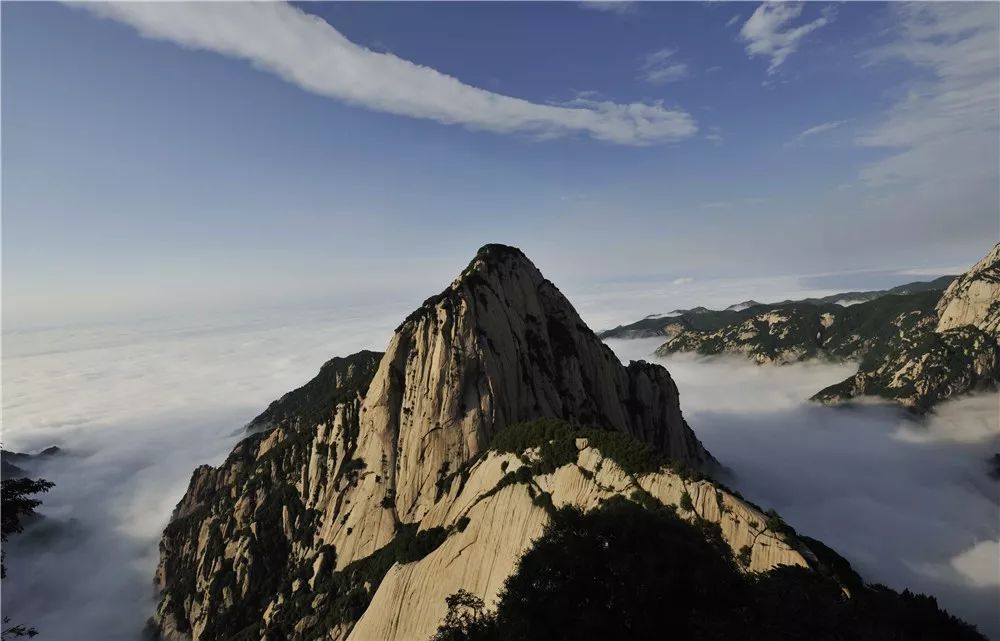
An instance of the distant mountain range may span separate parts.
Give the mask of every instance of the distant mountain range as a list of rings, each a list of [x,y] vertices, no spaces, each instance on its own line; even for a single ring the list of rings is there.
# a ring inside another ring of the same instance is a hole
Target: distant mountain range
[[[695,308],[664,317],[646,319],[601,333],[602,338],[664,337],[665,341],[655,352],[659,356],[689,351],[704,355],[732,354],[744,356],[759,364],[784,364],[812,359],[847,360],[859,362],[858,373],[846,380],[818,392],[813,398],[824,403],[836,403],[860,396],[873,396],[889,399],[922,414],[940,401],[975,390],[996,388],[1000,378],[1000,245],[996,246],[965,274],[903,285],[888,290],[843,293],[825,297],[765,304],[748,301],[717,311]]]
[[[818,298],[788,299],[775,303],[766,304],[751,300],[731,305],[723,310],[712,310],[701,306],[690,309],[677,309],[665,314],[653,314],[633,323],[600,332],[598,336],[603,339],[614,338],[645,338],[663,335],[663,330],[669,323],[684,319],[694,327],[702,329],[719,328],[739,317],[736,313],[753,308],[776,308],[794,304],[847,306],[870,301],[889,295],[906,295],[930,291],[943,292],[956,277],[952,276],[943,276],[933,280],[912,282],[885,290],[853,291],[840,293]]]

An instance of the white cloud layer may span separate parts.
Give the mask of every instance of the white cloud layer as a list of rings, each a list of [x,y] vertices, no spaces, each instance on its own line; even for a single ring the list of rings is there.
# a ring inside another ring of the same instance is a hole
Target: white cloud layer
[[[326,358],[366,347],[382,349],[405,309],[390,309],[383,300],[378,308],[279,311],[181,324],[173,321],[4,334],[4,437],[7,447],[34,450],[57,442],[68,454],[32,471],[57,482],[41,509],[48,518],[5,544],[9,573],[3,589],[3,614],[38,626],[44,638],[135,641],[154,606],[152,579],[160,533],[197,464],[220,462],[235,440],[234,431],[278,396],[310,378]],[[672,359],[666,363],[678,383],[686,417],[708,448],[735,471],[735,486],[765,507],[775,507],[800,531],[821,538],[846,555],[870,579],[935,593],[947,609],[990,626],[998,592],[978,568],[994,560],[996,549],[976,542],[997,540],[997,484],[986,476],[983,459],[999,447],[994,394],[946,406],[947,425],[932,417],[926,426],[935,443],[899,438],[899,430],[921,430],[922,425],[901,425],[900,413],[870,406],[842,412],[802,403],[806,395],[851,373],[850,365],[755,366],[745,361]],[[648,358],[658,340],[616,342],[615,348],[624,358]],[[730,301],[755,293],[743,286],[720,294]],[[992,436],[982,431],[981,421],[992,421]],[[588,308],[587,319],[600,315]]]
[[[797,50],[806,35],[832,21],[832,14],[828,11],[815,20],[794,26],[790,24],[801,15],[803,7],[802,2],[763,2],[741,28],[740,37],[746,44],[746,51],[751,57],[760,55],[769,58],[768,74],[774,74],[789,56]]]
[[[998,567],[998,559],[1000,559],[1000,541],[981,541],[951,560],[951,566],[964,577],[977,585],[984,586],[1000,586],[1000,567]]]
[[[47,518],[4,544],[8,572],[1,595],[4,615],[39,628],[40,638],[55,641],[140,641],[144,623],[155,607],[152,579],[157,561],[157,544],[172,511],[198,464],[219,464],[237,440],[238,429],[280,395],[313,377],[325,359],[366,348],[383,349],[404,310],[387,311],[384,303],[378,309],[290,310],[180,322],[176,320],[3,334],[3,445],[16,451],[34,451],[56,443],[66,454],[28,471],[56,483],[39,510]]]
[[[606,101],[569,105],[541,104],[477,88],[431,68],[385,53],[375,52],[351,42],[326,21],[285,3],[198,3],[120,2],[79,4],[88,11],[132,26],[145,36],[248,61],[305,90],[372,110],[495,132],[536,135],[544,138],[581,133],[602,141],[630,145],[648,145],[688,138],[698,131],[691,114],[658,102],[621,104]]]

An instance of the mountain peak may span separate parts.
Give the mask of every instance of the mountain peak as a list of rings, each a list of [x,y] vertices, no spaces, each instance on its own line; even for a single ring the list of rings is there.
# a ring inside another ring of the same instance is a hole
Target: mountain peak
[[[545,279],[531,260],[519,248],[496,243],[481,246],[473,258],[454,280],[441,292],[428,298],[397,327],[397,332],[407,325],[424,317],[442,304],[454,305],[460,300],[474,299],[482,286],[497,291],[505,288],[511,282],[525,280],[537,286],[544,282],[555,290],[555,286]]]
[[[468,284],[474,287],[480,284],[484,281],[496,284],[497,280],[509,279],[516,274],[522,273],[533,280],[541,281],[545,279],[531,260],[519,249],[515,247],[501,244],[488,244],[481,247],[467,266],[451,284],[448,289],[456,289],[463,284]]]
[[[493,597],[523,551],[540,535],[555,504],[595,504],[604,494],[655,495],[674,505],[688,492],[700,515],[715,509],[719,521],[736,512],[728,529],[743,527],[733,540],[737,550],[758,540],[742,523],[763,522],[764,516],[739,502],[723,515],[724,495],[708,482],[680,476],[656,463],[645,476],[646,486],[604,458],[600,448],[629,460],[646,447],[677,470],[712,469],[717,464],[684,421],[675,384],[663,366],[637,361],[625,366],[589,329],[563,294],[516,248],[492,243],[481,248],[466,268],[443,292],[428,299],[397,328],[383,355],[371,352],[329,361],[314,380],[274,402],[254,423],[270,429],[242,440],[221,468],[199,467],[165,534],[157,580],[163,591],[156,619],[164,638],[199,640],[229,637],[230,630],[282,630],[281,638],[427,639],[441,618],[444,596],[462,587]],[[495,444],[509,434],[527,434],[550,445],[552,421],[564,423],[560,471],[528,467],[530,452],[498,454]],[[805,556],[779,541],[756,556],[757,570],[779,563],[807,565]],[[397,573],[418,568],[410,552],[442,546],[450,541],[437,557],[444,566],[407,578]],[[373,599],[381,581],[386,586],[353,632],[356,598]],[[409,604],[397,626],[380,599]],[[240,539],[238,544],[222,543],[223,527]],[[231,613],[236,603],[270,604]],[[384,597],[416,589],[414,597]],[[248,551],[227,559],[229,549]],[[199,568],[214,568],[210,579]],[[311,567],[311,576],[293,574]]]
[[[479,248],[472,262],[479,260],[489,263],[495,263],[513,259],[526,261],[530,264],[531,262],[523,252],[519,248],[507,245],[496,243],[489,243]]]

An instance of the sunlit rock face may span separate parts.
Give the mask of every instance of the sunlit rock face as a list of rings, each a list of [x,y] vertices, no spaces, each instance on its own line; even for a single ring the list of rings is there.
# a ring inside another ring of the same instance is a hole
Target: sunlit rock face
[[[489,561],[488,579],[483,568],[464,570],[458,585],[491,596],[513,568],[517,558],[548,521],[544,508],[511,496],[486,481],[471,481],[494,435],[509,425],[547,416],[615,432],[644,442],[686,468],[708,470],[717,466],[683,419],[674,382],[663,367],[638,361],[626,366],[589,330],[566,299],[517,248],[488,244],[446,290],[428,300],[399,326],[384,354],[366,352],[328,362],[314,380],[278,400],[248,426],[251,433],[219,468],[198,468],[163,537],[157,580],[162,595],[154,622],[167,639],[268,638],[343,638],[363,615],[393,563],[418,565],[434,548],[451,546],[463,516],[453,506],[475,503],[476,530],[485,534],[474,554]],[[391,633],[401,639],[430,625],[431,615]],[[437,613],[443,603],[407,600],[406,606]],[[585,493],[564,498],[566,504],[593,506]],[[394,568],[387,589],[408,589]],[[771,563],[771,557],[762,552],[754,563]],[[520,530],[513,529],[514,517],[525,519]],[[633,491],[641,481],[634,480],[621,491]]]
[[[687,480],[667,469],[647,474],[631,474],[583,440],[576,460],[545,474],[524,474],[522,482],[505,484],[504,479],[528,469],[523,456],[491,452],[472,466],[464,486],[455,488],[424,517],[420,529],[442,527],[451,533],[440,546],[418,561],[393,566],[380,585],[369,606],[348,637],[352,641],[429,639],[445,615],[445,597],[462,589],[481,596],[487,604],[494,603],[507,577],[515,570],[518,559],[541,533],[549,520],[549,509],[570,505],[590,510],[611,497],[646,493],[667,505],[678,505],[686,493],[691,499],[691,510],[679,512],[691,520],[702,518],[719,525],[726,541],[737,554],[746,546],[750,571],[765,571],[781,565],[814,566],[816,557],[796,539],[766,529],[767,516],[739,498],[705,480]]]
[[[510,424],[540,417],[556,417],[584,425],[596,425],[621,431],[666,451],[671,457],[700,467],[712,460],[681,417],[676,386],[664,368],[639,362],[623,367],[614,354],[587,328],[565,297],[517,249],[494,245],[483,248],[462,275],[403,322],[390,343],[362,408],[361,452],[366,461],[387,453],[385,472],[403,520],[419,519],[434,501],[436,475],[440,469],[455,470],[486,447],[495,432]]]
[[[997,243],[988,254],[967,272],[958,278],[946,289],[937,306],[939,320],[937,331],[942,332],[959,327],[970,325],[1000,339],[1000,243]]]

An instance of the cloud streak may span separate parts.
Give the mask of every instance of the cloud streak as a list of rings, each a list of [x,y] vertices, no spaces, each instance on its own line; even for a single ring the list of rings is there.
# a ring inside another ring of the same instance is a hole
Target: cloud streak
[[[674,60],[676,49],[664,48],[647,55],[640,70],[640,78],[648,83],[657,85],[675,82],[684,78],[688,75],[688,64]]]
[[[892,8],[897,18],[896,39],[888,45],[870,53],[871,62],[902,61],[928,71],[933,79],[909,86],[904,98],[894,104],[883,121],[860,136],[857,141],[861,146],[892,148],[898,152],[864,169],[861,178],[872,187],[892,184],[937,182],[943,174],[966,183],[971,176],[989,177],[995,185],[997,158],[996,140],[1000,99],[999,29],[1000,9],[995,3],[913,3]]]
[[[285,3],[179,3],[131,2],[123,3],[89,3],[77,5],[87,11],[131,26],[147,37],[168,41],[187,48],[208,51],[246,61],[307,91],[375,111],[500,133],[518,133],[548,138],[580,133],[601,141],[626,145],[648,145],[677,141],[697,134],[695,119],[685,111],[664,106],[663,102],[621,104],[607,101],[578,104],[542,104],[477,88],[431,68],[385,53],[375,52],[352,42],[322,19]]]
[[[832,22],[832,14],[825,11],[822,16],[812,21],[793,26],[791,23],[801,15],[804,3],[786,2],[764,2],[754,12],[740,30],[740,39],[746,43],[746,51],[749,56],[763,56],[769,59],[768,75],[774,74],[790,55],[797,51],[803,39],[810,33]]]
[[[806,129],[798,134],[793,140],[789,142],[789,146],[794,146],[802,143],[804,139],[831,131],[841,126],[847,122],[846,120],[839,120],[822,123]]]
[[[620,14],[626,14],[634,12],[638,3],[627,0],[608,0],[604,1],[598,0],[590,0],[579,3],[582,8],[590,10],[608,12]]]

